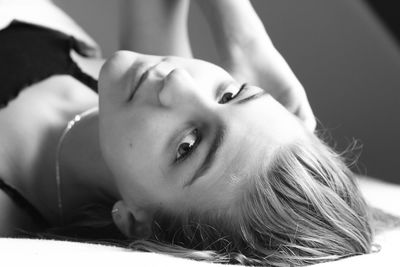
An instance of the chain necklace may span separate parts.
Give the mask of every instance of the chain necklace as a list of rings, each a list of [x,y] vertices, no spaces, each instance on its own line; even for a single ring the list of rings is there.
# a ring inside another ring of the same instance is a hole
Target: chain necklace
[[[59,217],[59,221],[60,225],[63,225],[64,223],[63,206],[63,202],[61,188],[60,162],[60,155],[63,143],[67,135],[74,126],[80,121],[84,118],[94,113],[98,110],[98,107],[94,107],[81,113],[77,115],[71,120],[68,122],[59,139],[58,142],[56,150],[56,162],[55,160],[56,184],[57,202]]]

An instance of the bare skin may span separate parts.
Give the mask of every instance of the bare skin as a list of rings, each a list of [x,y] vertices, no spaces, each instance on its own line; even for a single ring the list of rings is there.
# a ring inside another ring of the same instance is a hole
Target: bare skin
[[[49,222],[55,225],[59,223],[56,192],[55,173],[55,154],[57,142],[68,121],[72,119],[75,115],[97,106],[98,97],[88,88],[70,76],[54,76],[27,88],[5,108],[0,111],[0,122],[8,127],[3,127],[0,131],[0,138],[9,142],[0,144],[0,175],[6,182],[14,187],[26,197],[45,217]],[[67,219],[69,212],[80,206],[96,201],[100,190],[92,190],[99,187],[98,183],[117,195],[112,188],[111,175],[103,160],[99,149],[96,126],[88,122],[88,125],[76,125],[65,141],[61,164],[62,176],[69,179],[63,179],[64,214]],[[161,29],[158,36],[161,40],[169,40],[170,45],[153,47],[152,51],[156,54],[167,54],[181,56],[191,56],[188,43],[177,46],[176,40],[183,41],[187,36],[182,23],[185,21],[188,5],[187,1],[169,1],[170,5],[157,5],[157,1],[146,1],[150,6],[143,5],[140,9],[141,1],[137,2],[138,8],[132,8],[129,1],[125,2],[121,8],[125,10],[131,10],[122,19],[129,25],[131,16],[147,13],[147,17],[157,18],[160,14],[160,20],[154,19],[154,28],[158,27]],[[7,214],[0,222],[0,236],[12,236],[16,233],[16,229],[35,230],[36,226],[32,222],[29,216],[14,203],[4,192],[0,190],[0,210]],[[85,58],[74,52],[71,56],[85,72],[96,78],[105,60]],[[148,43],[155,43],[142,37],[142,43],[133,43],[123,39],[121,43],[124,48],[144,49]],[[124,36],[134,39],[144,32],[126,27]],[[145,21],[137,20],[135,25],[146,27]],[[81,146],[81,140],[85,140],[85,148]],[[103,183],[98,181],[108,181]]]
[[[67,76],[55,76],[34,85],[24,90],[19,97],[9,103],[8,107],[0,111],[0,122],[4,125],[9,125],[0,131],[0,138],[10,142],[0,144],[0,155],[1,159],[0,174],[10,184],[17,188],[51,223],[55,225],[59,222],[55,187],[55,154],[57,142],[67,122],[77,114],[97,105],[97,96],[76,80]],[[284,88],[294,100],[288,102],[281,97],[282,104],[288,104],[287,109],[298,116],[313,130],[315,126],[315,121],[302,88],[292,72],[271,44],[267,33],[257,19],[252,22],[259,27],[253,35],[244,35],[245,31],[239,24],[231,26],[223,21],[232,20],[232,16],[246,20],[255,16],[251,6],[245,1],[199,1],[211,21],[211,14],[207,10],[215,10],[214,19],[220,26],[214,34],[221,51],[228,49],[231,53],[220,55],[226,67],[237,80],[248,81],[266,89],[271,82],[280,86],[272,88]],[[74,127],[65,141],[61,164],[62,177],[69,177],[63,180],[64,214],[67,219],[72,211],[85,204],[95,202],[100,193],[106,193],[120,199],[111,173],[104,161],[99,148],[96,116]],[[160,0],[127,2],[121,7],[128,12],[122,19],[125,26],[134,23],[135,27],[124,28],[121,43],[124,48],[152,54],[191,57],[191,51],[186,29],[186,23],[188,2],[183,0],[170,0],[167,5]],[[12,201],[2,201],[1,210],[9,210],[9,221],[4,223],[2,235],[13,235],[9,225],[18,225],[23,229],[27,216],[20,218],[23,211],[19,210]],[[72,56],[78,63],[82,69],[94,77],[98,77],[103,61],[83,58],[76,54]],[[272,60],[278,64],[260,64],[250,52],[261,52],[263,47],[268,47],[267,52],[262,53],[266,63]],[[159,42],[154,41],[154,35],[143,34],[146,27],[150,27],[149,31],[156,31]],[[240,36],[246,36],[245,42],[241,39],[231,38],[233,31]],[[264,80],[266,66],[269,78]],[[279,99],[280,95],[275,91],[270,91]],[[149,26],[147,18],[154,18]],[[86,146],[81,146],[84,139]],[[3,198],[8,198],[1,192]]]
[[[55,192],[54,155],[56,142],[67,121],[77,114],[97,105],[97,96],[73,78],[65,76],[56,76],[28,88],[5,109],[0,110],[0,122],[2,126],[0,133],[0,140],[9,140],[0,144],[0,176],[16,187],[54,224],[58,223]],[[91,135],[95,120],[87,120],[88,124],[79,125],[65,141],[67,149],[63,151],[63,177],[68,177],[64,193],[67,201],[67,216],[70,209],[91,201],[96,201],[96,194],[88,194],[95,185],[94,181],[101,181],[103,188],[112,185],[111,176],[104,164],[97,146],[97,135]],[[242,47],[238,43],[232,54],[223,55],[225,67],[238,79],[249,80],[262,86],[261,78],[264,67],[262,61],[255,64],[242,55],[253,51],[246,42]],[[0,212],[8,216],[0,216],[0,236],[11,236],[16,233],[15,228],[35,231],[35,227],[26,213],[15,205],[4,192],[0,191]],[[383,246],[383,252],[360,257],[353,257],[337,262],[322,264],[320,266],[334,266],[345,263],[369,263],[373,261],[379,264],[383,262],[392,263],[388,258],[389,252],[394,259],[400,231],[394,231],[378,237],[377,242]],[[388,211],[398,213],[396,205],[389,206],[399,194],[399,188],[379,183],[362,180],[361,187],[366,194],[366,199],[376,206],[391,207]],[[127,40],[123,48],[161,55],[166,54],[190,56],[188,49],[175,49],[171,52],[162,47],[152,47],[150,52],[142,49],[148,49],[145,40],[140,44]],[[17,247],[23,250],[26,257],[16,259],[31,263],[32,260],[37,260],[37,251],[44,255],[57,244],[50,243],[43,246],[43,240],[39,250],[31,250],[32,243],[23,240]],[[74,58],[85,71],[96,77],[103,62],[78,57]],[[247,76],[250,72],[240,73],[242,63],[253,73],[259,73],[259,77]],[[61,247],[62,251],[77,252],[82,250],[74,244],[69,247]],[[96,257],[103,248],[105,257],[111,253],[110,247],[95,249]],[[222,38],[219,42],[222,52],[225,45],[231,46],[232,42]],[[223,0],[216,1],[211,0],[208,7],[202,6],[206,9],[214,5],[228,3]],[[293,74],[289,73],[288,83],[299,85]],[[142,254],[144,260],[154,262],[154,255]],[[71,176],[72,173],[77,174],[81,173],[90,174],[84,181],[81,176]],[[132,31],[126,38],[136,39],[138,32]],[[94,157],[98,159],[88,170],[88,161]],[[9,248],[9,239],[0,245],[5,249]],[[307,123],[311,129],[316,125],[310,118]],[[83,138],[87,146],[83,151],[80,142]],[[5,257],[15,261],[15,256],[5,253]],[[120,258],[121,254],[116,252],[110,259]],[[164,264],[170,257],[159,256]],[[380,198],[375,195],[377,191],[384,192]],[[81,155],[80,161],[76,161],[76,154]],[[85,186],[78,187],[82,190],[77,192],[77,184]],[[139,254],[130,254],[135,259]],[[89,254],[88,260],[92,260],[93,255]],[[190,264],[182,260],[182,265]],[[205,262],[197,264],[207,266]],[[178,9],[184,14],[183,9]],[[184,33],[180,32],[182,38]]]

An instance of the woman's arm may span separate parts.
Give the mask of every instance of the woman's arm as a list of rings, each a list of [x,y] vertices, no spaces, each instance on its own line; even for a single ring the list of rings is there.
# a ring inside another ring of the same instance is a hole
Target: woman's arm
[[[227,68],[235,66],[234,62],[236,57],[241,57],[246,56],[245,53],[244,48],[261,43],[266,51],[270,51],[274,48],[270,39],[264,27],[262,22],[256,13],[250,2],[246,0],[198,0],[197,2],[207,20],[214,38],[218,52],[223,62]]]
[[[185,57],[192,57],[192,53],[188,35],[187,24],[188,8],[191,1],[185,0],[122,0],[120,6],[121,10],[120,27],[120,48],[147,54],[160,55],[171,55]]]
[[[303,121],[306,127],[311,131],[315,130],[316,122],[303,87],[284,59],[274,46],[264,27],[264,26],[251,4],[249,0],[198,0],[197,2],[202,10],[210,26],[217,48],[221,57],[223,67],[229,71],[238,81],[250,83],[262,87],[290,111]]]

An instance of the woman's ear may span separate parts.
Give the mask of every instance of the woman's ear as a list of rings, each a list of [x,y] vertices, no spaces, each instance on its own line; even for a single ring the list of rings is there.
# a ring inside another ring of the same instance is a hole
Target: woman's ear
[[[112,210],[112,217],[115,224],[118,228],[126,237],[138,239],[145,239],[151,236],[152,232],[151,226],[153,219],[153,213],[148,210],[144,208],[138,207],[128,207],[124,202],[120,200],[115,203]]]

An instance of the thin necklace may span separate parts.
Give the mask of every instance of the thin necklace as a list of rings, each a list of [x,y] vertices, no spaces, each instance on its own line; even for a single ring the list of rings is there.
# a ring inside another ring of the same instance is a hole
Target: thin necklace
[[[98,107],[94,107],[81,113],[77,115],[71,120],[67,123],[67,125],[61,135],[58,142],[56,152],[56,160],[55,164],[56,178],[56,183],[57,201],[59,216],[59,224],[62,225],[64,224],[63,207],[63,202],[61,188],[60,162],[60,155],[62,146],[65,139],[67,135],[74,126],[80,121],[84,118],[98,110]]]

